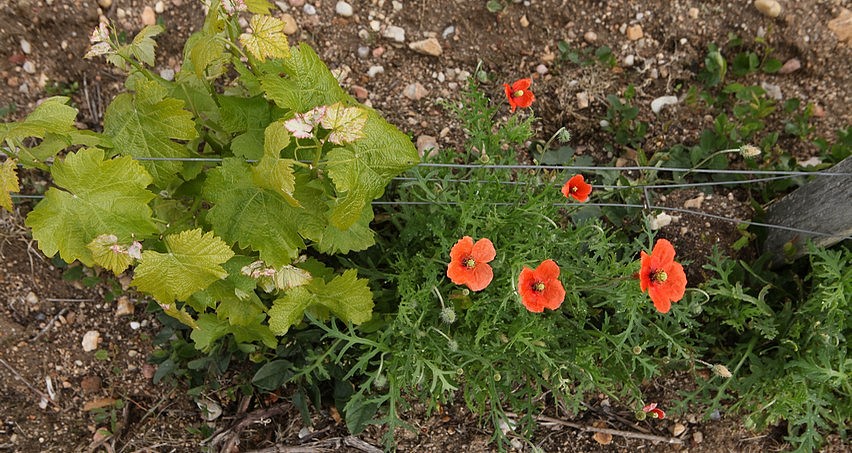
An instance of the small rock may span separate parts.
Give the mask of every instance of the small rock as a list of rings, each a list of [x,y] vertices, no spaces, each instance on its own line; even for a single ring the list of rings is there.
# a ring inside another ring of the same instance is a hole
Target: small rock
[[[133,304],[127,296],[120,296],[117,301],[116,316],[123,316],[133,314],[135,310],[135,308]]]
[[[400,43],[405,41],[405,30],[398,26],[392,25],[387,27],[383,33],[383,37],[391,39],[396,42],[400,42]]]
[[[335,6],[335,12],[339,15],[345,17],[349,17],[353,16],[354,12],[352,5],[344,1],[338,1]]]
[[[133,330],[138,330],[141,326],[141,324],[139,322],[133,321],[129,323],[130,328]]]
[[[373,49],[371,53],[374,58],[381,58],[384,53],[385,53],[386,49],[382,46],[381,46],[374,49]]]
[[[817,118],[824,118],[826,114],[825,109],[820,105],[815,103],[813,111],[813,116]]]
[[[283,31],[286,35],[291,35],[295,34],[298,30],[298,26],[294,17],[290,13],[285,13],[279,18],[284,22],[284,26]]]
[[[418,82],[416,82],[405,87],[403,91],[403,95],[407,98],[413,100],[419,100],[428,94],[428,90],[424,86]]]
[[[816,166],[820,165],[824,162],[818,157],[814,156],[815,157],[810,157],[809,159],[800,161],[797,161],[798,165],[803,166],[801,167]]]
[[[81,343],[84,351],[89,352],[97,349],[100,338],[99,332],[95,331],[87,331],[84,335]]]
[[[673,217],[664,212],[663,212],[655,216],[650,216],[650,230],[658,230],[672,223]]]
[[[163,2],[162,1],[158,1],[155,5],[154,7],[154,11],[158,14],[162,14],[165,10],[165,6]]]
[[[520,25],[525,28],[529,27],[530,23],[526,15],[523,15],[519,20]]]
[[[376,32],[380,31],[381,27],[381,22],[377,20],[371,20],[369,23],[370,29],[375,32]]]
[[[692,437],[695,444],[699,444],[703,442],[703,433],[699,431],[697,431],[693,433]]]
[[[289,4],[286,3],[282,1],[276,1],[275,3],[276,5],[282,13],[284,13],[288,12],[290,8]]]
[[[29,304],[31,305],[35,305],[39,303],[39,299],[37,295],[33,292],[29,291],[25,297],[25,301]]]
[[[841,13],[835,18],[828,22],[828,28],[833,32],[834,32],[840,42],[845,42],[847,46],[852,45],[852,11],[842,7]]]
[[[426,55],[435,56],[440,56],[442,53],[442,48],[440,44],[436,38],[427,38],[427,39],[410,43],[408,47],[416,52]]]
[[[161,70],[159,74],[164,80],[168,81],[172,81],[175,77],[175,73],[174,69],[168,68],[166,68]]]
[[[438,155],[439,149],[437,141],[435,137],[428,135],[422,135],[417,138],[416,143],[416,147],[419,154],[421,158],[428,153],[428,157],[432,158]]]
[[[545,75],[548,73],[548,69],[546,65],[542,64],[540,64],[536,66],[536,72],[541,75]]]
[[[384,73],[384,69],[383,66],[379,65],[375,65],[370,67],[367,73],[368,77],[372,78],[376,77],[379,74]]]
[[[671,429],[672,435],[676,437],[680,435],[686,431],[686,426],[681,423],[675,423],[672,427]]]
[[[591,31],[587,31],[583,36],[584,40],[589,43],[593,43],[598,40],[597,39],[597,35],[595,32]]]
[[[683,207],[687,209],[700,209],[705,198],[704,194],[701,194],[694,198],[689,199],[684,202]]]
[[[401,2],[394,0],[392,2],[392,6],[394,11],[400,11],[403,9],[403,5]]]
[[[782,9],[781,5],[775,0],[755,0],[754,5],[760,12],[766,16],[774,18],[778,17],[781,13]]]
[[[147,26],[154,25],[156,22],[156,14],[153,8],[146,6],[143,11],[141,15],[141,20],[143,24]]]
[[[317,11],[315,6],[311,4],[306,3],[303,7],[303,11],[306,15],[311,16],[316,15]]]
[[[451,25],[450,25],[443,30],[442,35],[441,35],[443,39],[446,39],[455,32],[455,27]]]
[[[362,102],[368,98],[369,94],[367,89],[361,86],[357,85],[351,85],[350,90],[357,99]]]
[[[196,404],[201,411],[202,418],[207,421],[212,421],[217,419],[222,414],[222,410],[221,406],[217,403],[209,399],[205,398],[196,401]]]
[[[35,66],[31,61],[27,60],[22,66],[23,69],[26,73],[33,74],[36,72]]]
[[[688,16],[692,19],[697,19],[699,15],[699,11],[698,8],[692,7],[688,10]]]
[[[359,46],[358,50],[357,51],[358,56],[363,59],[368,57],[370,54],[370,48],[367,46]]]
[[[655,99],[651,102],[651,109],[653,113],[658,114],[664,106],[669,105],[673,105],[678,103],[678,98],[675,96],[663,96]]]
[[[625,67],[631,67],[634,65],[635,61],[635,56],[632,54],[626,55],[623,61]]]
[[[305,0],[288,0],[289,4],[293,7],[300,7],[304,5],[305,4]]]
[[[122,8],[117,8],[116,13],[118,19],[121,20],[125,19],[127,15],[127,11]]]
[[[801,68],[801,62],[797,58],[793,58],[786,61],[779,70],[778,73],[783,75],[784,74],[789,74],[796,71]]]
[[[152,379],[156,371],[155,367],[150,364],[146,364],[142,366],[142,373],[144,378],[148,380]]]
[[[763,88],[768,96],[774,100],[779,101],[783,99],[783,95],[780,86],[774,84],[770,84],[765,82],[761,82],[761,88]]]
[[[87,376],[83,378],[80,385],[83,392],[86,393],[94,393],[100,390],[102,385],[102,381],[99,377],[95,376]]]
[[[583,91],[585,92],[580,92],[576,94],[577,102],[578,109],[583,109],[588,108],[590,104],[590,100],[588,92]]]
[[[21,38],[20,43],[21,49],[24,54],[30,54],[32,50],[31,45],[27,40]]]
[[[98,3],[101,8],[106,9],[110,8],[112,6],[113,2],[112,0],[98,0]]]
[[[629,26],[626,31],[626,35],[627,39],[631,41],[635,41],[643,38],[644,34],[641,25],[635,24],[636,25]]]

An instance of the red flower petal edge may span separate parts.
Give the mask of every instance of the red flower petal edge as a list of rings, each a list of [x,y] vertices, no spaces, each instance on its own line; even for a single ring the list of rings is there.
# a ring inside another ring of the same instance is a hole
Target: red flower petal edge
[[[470,236],[465,236],[452,247],[450,254],[451,260],[448,266],[447,275],[453,283],[466,286],[472,291],[479,291],[487,287],[493,279],[493,270],[487,263],[495,259],[496,251],[492,242],[486,238],[481,238],[475,244]]]
[[[643,292],[647,291],[656,309],[662,313],[666,313],[670,310],[672,302],[676,302],[682,299],[685,293],[687,281],[682,265],[674,261],[675,251],[671,243],[665,239],[658,239],[650,255],[641,251],[641,268],[639,274],[640,288]]]
[[[519,275],[518,288],[522,303],[530,312],[541,313],[546,308],[553,310],[557,309],[563,303],[566,292],[559,278],[560,270],[557,264],[552,260],[545,260],[534,270],[525,266]]]
[[[515,111],[517,107],[525,108],[530,107],[535,99],[533,92],[529,90],[532,81],[528,78],[516,80],[511,86],[508,84],[503,84],[506,96],[511,108],[511,112]]]
[[[583,175],[579,174],[569,179],[563,186],[561,190],[563,194],[566,198],[573,198],[580,202],[585,202],[587,201],[592,190],[592,186],[585,182]]]

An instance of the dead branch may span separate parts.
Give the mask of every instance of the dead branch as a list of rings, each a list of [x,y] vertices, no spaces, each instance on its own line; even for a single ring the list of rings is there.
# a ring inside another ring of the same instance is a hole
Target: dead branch
[[[597,432],[619,436],[627,438],[634,438],[658,442],[663,442],[671,444],[683,444],[683,440],[672,437],[666,437],[628,431],[616,430],[604,428],[598,428],[590,426],[582,425],[542,415],[534,418],[539,421],[566,426],[588,432]],[[506,412],[506,416],[512,418],[519,418],[517,414]]]

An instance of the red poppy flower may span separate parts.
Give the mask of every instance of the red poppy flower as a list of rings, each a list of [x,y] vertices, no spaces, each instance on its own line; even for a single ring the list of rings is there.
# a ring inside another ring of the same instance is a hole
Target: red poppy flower
[[[507,84],[503,84],[508,101],[511,107],[511,112],[515,111],[517,107],[526,108],[530,106],[535,99],[534,94],[529,89],[531,85],[531,79],[527,78],[515,81],[511,86]]]
[[[667,313],[670,309],[672,302],[677,302],[684,296],[687,280],[682,265],[674,261],[675,251],[671,243],[664,239],[658,239],[650,255],[641,251],[641,268],[639,273],[640,287],[643,292],[647,291],[657,310],[662,313]]]
[[[651,414],[652,417],[660,419],[665,419],[665,412],[661,409],[657,408],[657,403],[652,403],[642,408],[643,412]]]
[[[592,190],[592,186],[584,181],[583,175],[579,174],[569,179],[564,185],[561,190],[563,194],[566,198],[572,197],[580,202],[585,202],[587,201]]]
[[[448,266],[447,275],[454,284],[465,285],[472,291],[479,291],[487,287],[493,278],[493,272],[491,266],[486,264],[495,258],[496,252],[492,243],[488,238],[483,238],[474,243],[472,237],[465,236],[452,247],[450,254],[451,260]]]
[[[560,270],[554,260],[544,260],[534,271],[527,266],[521,271],[518,282],[518,289],[523,304],[530,312],[541,313],[546,308],[553,310],[557,309],[562,303],[566,294],[563,286],[559,278]]]

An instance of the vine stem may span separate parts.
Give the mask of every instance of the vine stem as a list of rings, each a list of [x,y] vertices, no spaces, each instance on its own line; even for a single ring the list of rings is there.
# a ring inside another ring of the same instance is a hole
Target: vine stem
[[[538,421],[566,426],[584,431],[593,432],[597,432],[629,438],[634,438],[657,442],[665,442],[669,444],[674,444],[683,445],[683,440],[676,438],[659,436],[629,431],[617,430],[605,428],[599,428],[566,421],[542,415],[533,418]],[[505,415],[510,418],[519,418],[519,415],[511,412],[505,412]]]

